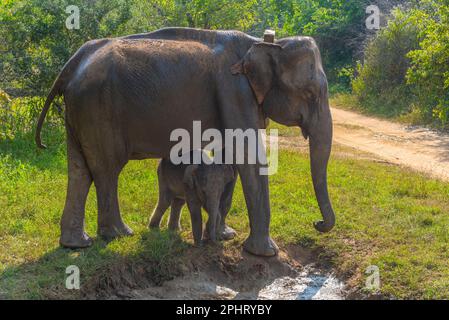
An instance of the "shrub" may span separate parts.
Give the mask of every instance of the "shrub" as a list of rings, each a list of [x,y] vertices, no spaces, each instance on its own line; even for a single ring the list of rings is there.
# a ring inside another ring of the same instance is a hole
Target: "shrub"
[[[420,28],[418,16],[420,12],[417,11],[412,14],[403,11],[399,9],[392,10],[392,16],[385,28],[378,32],[376,36],[367,44],[363,63],[359,63],[357,67],[357,76],[352,83],[353,91],[362,106],[374,112],[390,116],[395,116],[408,111],[411,102],[413,98],[411,87],[407,85],[406,77],[411,61],[406,55],[411,51],[419,48],[419,44]]]
[[[447,128],[449,124],[449,6],[446,0],[425,0],[405,11],[397,9],[393,11],[391,19],[386,28],[382,29],[368,44],[366,48],[364,62],[359,64],[357,68],[357,76],[352,83],[353,92],[362,107],[370,111],[390,116],[400,116],[405,120],[409,120],[415,123],[425,123]]]
[[[435,1],[434,6],[436,9],[428,14],[422,16],[419,23],[427,27],[420,33],[423,39],[420,44],[420,48],[412,51],[407,55],[411,62],[411,66],[407,74],[408,82],[414,86],[417,102],[425,119],[430,120],[436,120],[437,124],[448,127],[449,121],[449,6],[443,1]]]
[[[1,90],[0,93],[0,141],[8,139],[9,140],[13,139],[19,136],[29,135],[34,133],[36,123],[43,106],[45,99],[40,97],[30,97],[18,98],[11,100],[1,100]],[[62,117],[59,113],[58,108],[52,107],[46,119],[46,127],[48,128],[56,126],[61,127],[62,121]]]

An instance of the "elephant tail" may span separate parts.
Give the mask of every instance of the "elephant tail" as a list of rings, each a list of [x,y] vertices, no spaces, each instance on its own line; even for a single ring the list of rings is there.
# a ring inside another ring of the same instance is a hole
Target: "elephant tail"
[[[60,77],[58,77],[54,83],[46,100],[42,111],[38,120],[37,127],[35,135],[35,141],[37,146],[42,149],[45,149],[46,147],[43,143],[42,145],[41,136],[41,132],[43,123],[50,107],[52,103],[56,96],[61,94],[61,84]]]
[[[35,135],[35,139],[36,145],[40,148],[45,149],[46,147],[41,141],[41,132],[43,123],[50,107],[55,97],[64,93],[65,88],[71,77],[74,73],[82,61],[91,54],[100,48],[104,46],[111,41],[108,39],[100,39],[98,40],[93,40],[89,41],[82,46],[69,60],[65,65],[60,73],[58,77],[55,81],[46,100],[42,111],[39,118]]]

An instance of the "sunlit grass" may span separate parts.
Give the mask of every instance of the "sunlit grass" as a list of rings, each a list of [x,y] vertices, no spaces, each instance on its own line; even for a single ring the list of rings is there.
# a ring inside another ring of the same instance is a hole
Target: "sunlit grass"
[[[321,255],[330,261],[339,274],[350,278],[353,285],[363,287],[366,267],[376,264],[380,269],[382,293],[400,298],[449,298],[449,185],[394,166],[362,160],[333,157],[329,167],[330,193],[337,216],[337,227],[327,235],[317,234],[312,225],[320,216],[311,182],[308,155],[294,151],[280,150],[279,172],[270,178],[270,189],[272,213],[271,233],[281,246],[294,245],[310,248],[320,248]],[[71,296],[64,288],[65,268],[73,263],[81,268],[82,284],[112,265],[124,261],[131,263],[143,262],[152,269],[152,274],[158,282],[170,278],[177,258],[184,257],[185,249],[191,242],[189,218],[185,207],[182,219],[183,232],[180,237],[169,233],[163,228],[162,232],[149,232],[146,225],[157,198],[156,160],[131,161],[120,176],[119,198],[123,219],[135,230],[135,236],[116,240],[108,244],[97,240],[91,249],[77,251],[63,250],[58,247],[59,221],[65,199],[66,179],[65,147],[60,133],[46,138],[50,149],[45,151],[36,150],[30,136],[0,143],[0,298],[45,298],[56,292],[63,296]],[[249,230],[245,204],[240,184],[238,184],[228,221],[239,233],[238,238],[226,245],[241,245]],[[86,228],[89,235],[96,235],[96,208],[95,189],[92,188],[86,207]],[[298,130],[274,126],[282,130],[281,136],[298,135]]]

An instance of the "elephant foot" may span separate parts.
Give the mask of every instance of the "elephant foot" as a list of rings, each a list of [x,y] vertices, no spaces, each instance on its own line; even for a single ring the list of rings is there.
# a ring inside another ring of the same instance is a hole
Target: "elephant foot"
[[[316,230],[322,233],[326,233],[332,230],[334,226],[334,224],[327,224],[323,221],[318,221],[314,223],[314,226]]]
[[[198,240],[194,241],[194,247],[199,248],[200,248],[204,247],[205,243],[208,240]]]
[[[59,242],[62,247],[66,248],[75,249],[79,249],[86,248],[92,246],[93,242],[93,240],[83,231],[75,231],[77,232],[71,231],[62,231]]]
[[[234,229],[226,225],[225,225],[224,229],[221,233],[220,235],[220,239],[226,241],[234,239],[236,237],[237,233]]]
[[[129,228],[126,224],[122,223],[116,225],[100,226],[98,230],[98,234],[103,240],[110,241],[117,238],[125,236],[132,236],[133,232],[131,228]]]
[[[158,229],[160,228],[160,224],[159,222],[155,223],[157,222],[150,222],[148,226],[149,229]]]
[[[211,241],[211,238],[209,230],[208,231],[207,226],[203,232],[202,237],[203,245],[206,241],[207,242]]]
[[[249,235],[251,236],[244,242],[243,246],[244,250],[254,255],[259,256],[268,257],[272,257],[278,254],[279,249],[275,242],[269,237],[258,237]]]

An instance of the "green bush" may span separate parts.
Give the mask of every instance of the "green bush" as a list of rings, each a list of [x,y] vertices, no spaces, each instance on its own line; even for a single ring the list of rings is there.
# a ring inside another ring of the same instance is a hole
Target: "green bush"
[[[279,37],[298,35],[310,35],[318,40],[321,50],[326,71],[336,90],[342,90],[349,87],[350,75],[347,71],[353,67],[355,56],[363,39],[365,10],[368,0],[287,0],[283,1],[273,0],[100,0],[93,1],[74,0],[0,0],[0,87],[15,96],[45,96],[52,82],[68,58],[85,42],[92,39],[152,31],[162,27],[174,26],[213,29],[237,29],[255,36],[261,36],[266,28],[276,29]],[[64,9],[69,5],[77,5],[80,9],[80,30],[68,30],[65,26],[65,21],[68,16]]]
[[[28,97],[18,98],[11,100],[1,100],[1,90],[0,93],[0,141],[5,140],[11,140],[20,136],[33,135],[37,120],[42,109],[45,99],[38,97]],[[57,108],[51,108],[48,116],[46,120],[46,126],[47,130],[55,126],[62,127],[63,117],[58,106]]]
[[[352,83],[353,92],[357,98],[360,106],[368,111],[389,116],[400,116],[410,122],[431,124],[438,127],[449,127],[449,2],[445,0],[425,0],[407,10],[394,10],[387,27],[381,30],[366,46],[364,62],[358,64],[356,77]]]
[[[281,1],[269,0],[270,6],[266,9],[272,16],[273,21],[271,24],[280,36],[299,35],[305,35],[314,37],[318,43],[322,54],[323,62],[331,87],[332,91],[345,91],[349,88],[353,72],[354,61],[360,50],[366,35],[365,21],[366,17],[365,9],[372,2],[368,0],[336,0],[332,1],[324,0],[305,1],[301,0],[293,0]]]
[[[359,63],[357,67],[357,76],[352,83],[353,91],[362,106],[372,112],[389,116],[396,116],[408,111],[413,98],[412,89],[407,83],[406,76],[411,63],[407,55],[411,50],[419,49],[420,24],[417,18],[418,12],[413,14],[396,9],[392,11],[392,17],[389,21],[387,26],[378,32],[374,38],[367,44],[363,63]]]
[[[439,124],[447,127],[449,123],[449,8],[448,1],[433,1],[435,9],[428,14],[421,16],[418,23],[427,27],[421,33],[422,40],[420,44],[420,48],[412,51],[407,55],[411,60],[411,66],[407,73],[408,83],[413,85],[417,103],[424,118],[428,121],[435,120]]]
[[[91,39],[117,35],[122,32],[124,23],[130,19],[130,6],[126,0],[101,0],[93,1],[71,0],[1,0],[0,13],[0,72],[0,87],[7,91],[13,92],[15,96],[45,96],[59,71],[71,55],[85,42]],[[80,9],[80,30],[68,30],[64,24],[68,16],[64,9],[69,5],[78,5]]]

